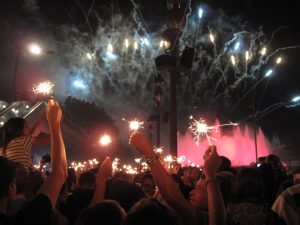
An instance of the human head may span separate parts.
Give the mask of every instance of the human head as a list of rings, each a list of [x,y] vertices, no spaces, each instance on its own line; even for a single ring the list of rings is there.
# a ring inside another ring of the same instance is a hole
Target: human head
[[[155,192],[155,188],[156,186],[152,175],[148,173],[149,174],[145,174],[142,178],[141,187],[144,192],[149,196],[153,196]]]
[[[125,215],[125,211],[122,208],[118,202],[111,200],[105,200],[101,202],[90,206],[82,211],[79,215],[76,225],[95,225],[99,224],[104,225],[120,225]]]
[[[121,178],[117,178],[110,183],[107,188],[106,199],[110,199],[118,201],[122,207],[126,212],[137,202],[141,199],[146,198],[146,196],[143,190],[138,185],[131,183],[126,180]]]
[[[26,130],[25,132],[27,132],[28,125],[27,127],[26,122],[23,118],[10,118],[4,125],[2,129],[3,131],[3,136],[1,142],[1,147],[5,147],[12,139],[22,136],[24,134],[24,128],[26,128]]]
[[[254,199],[259,202],[263,202],[264,198],[264,185],[262,175],[259,170],[255,168],[247,167],[240,169],[237,175],[236,182],[235,200],[238,202],[242,202],[246,199]]]
[[[166,206],[161,203],[157,200],[152,198],[148,199],[145,199],[141,200],[133,206],[131,210],[129,211],[124,220],[123,225],[155,225],[153,224],[162,225],[179,225],[181,224],[175,214]]]
[[[0,155],[0,201],[4,200],[5,198],[8,200],[7,203],[9,205],[16,192],[15,179],[15,163],[11,161],[4,157],[1,157]]]
[[[208,196],[206,186],[205,179],[200,179],[197,183],[195,187],[190,193],[190,202],[198,209],[203,210],[207,210],[208,208]]]
[[[272,167],[274,169],[282,169],[283,167],[281,161],[279,157],[273,154],[271,154],[267,156],[266,159],[266,163],[269,163]]]
[[[24,194],[28,185],[29,177],[28,170],[20,163],[15,163],[16,167],[15,174],[15,181],[17,190],[16,194]]]
[[[231,167],[231,162],[229,158],[228,160],[228,158],[224,156],[220,156],[220,157],[222,160],[222,162],[218,170],[218,172],[225,171],[230,171]]]
[[[200,173],[199,169],[195,167],[191,167],[189,171],[189,179],[193,182],[194,182],[198,181],[200,177]]]
[[[84,172],[80,175],[78,183],[79,185],[79,189],[94,189],[95,187],[96,182],[96,178],[94,173],[90,171],[85,171],[87,172]]]

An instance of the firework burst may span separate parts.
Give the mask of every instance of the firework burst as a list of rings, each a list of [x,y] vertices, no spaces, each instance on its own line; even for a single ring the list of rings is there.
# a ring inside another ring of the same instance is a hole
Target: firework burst
[[[45,81],[33,86],[33,92],[36,94],[47,95],[51,95],[53,92],[54,84],[49,81]]]

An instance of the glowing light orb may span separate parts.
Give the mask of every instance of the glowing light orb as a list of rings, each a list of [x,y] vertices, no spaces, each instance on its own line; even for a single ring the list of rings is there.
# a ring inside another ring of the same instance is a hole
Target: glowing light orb
[[[240,42],[237,42],[234,47],[234,50],[237,51],[238,50],[240,46]]]
[[[109,145],[112,141],[111,137],[109,135],[105,134],[101,137],[100,138],[99,142],[102,146],[106,146]]]
[[[53,93],[54,84],[49,81],[44,81],[46,82],[43,82],[33,86],[33,92],[36,94],[49,95]]]
[[[276,64],[280,64],[282,62],[282,58],[280,57],[278,57],[276,61]]]
[[[128,121],[124,118],[122,118],[122,120],[127,122],[129,125],[129,129],[132,131],[137,131],[142,128],[143,128],[143,123],[145,122],[141,122],[136,119],[132,120],[133,121]]]
[[[262,56],[265,55],[267,50],[266,47],[263,47],[260,53],[261,53]]]
[[[42,53],[42,48],[38,45],[34,43],[32,43],[28,46],[28,50],[31,54],[36,55],[41,55]]]

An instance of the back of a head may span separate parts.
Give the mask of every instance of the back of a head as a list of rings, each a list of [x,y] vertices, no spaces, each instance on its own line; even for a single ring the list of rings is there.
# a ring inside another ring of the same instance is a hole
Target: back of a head
[[[17,193],[15,194],[19,194],[24,193],[28,185],[29,179],[29,175],[27,169],[20,163],[16,163],[15,180],[17,189]]]
[[[130,183],[126,180],[119,178],[113,181],[108,185],[107,189],[106,198],[118,201],[121,205],[123,209],[127,212],[135,203],[144,198],[146,198],[146,196],[143,190],[138,185],[131,183]]]
[[[1,147],[3,147],[7,145],[12,139],[22,136],[25,122],[26,121],[22,118],[10,118],[4,125],[2,129],[3,130],[3,134],[1,139]]]
[[[99,225],[97,224],[106,225],[120,225],[125,215],[125,213],[121,206],[115,201],[109,200],[105,200],[100,203],[95,204],[85,209],[80,213],[76,224],[79,225]]]
[[[96,178],[94,173],[90,171],[87,171],[85,172],[80,175],[78,183],[80,188],[85,187],[94,187],[96,182]]]
[[[1,157],[0,155],[0,199],[6,196],[8,196],[9,185],[14,181],[15,177],[15,163],[11,161],[4,157]]]
[[[133,206],[126,216],[123,225],[142,225],[140,224],[147,225],[179,225],[181,224],[179,220],[175,215],[169,208],[158,201],[159,200],[153,199],[143,199]]]
[[[242,201],[248,199],[254,199],[259,202],[262,202],[264,199],[264,188],[262,174],[256,168],[246,167],[240,170],[237,175],[236,182],[236,200],[238,201]]]
[[[220,187],[223,198],[225,205],[232,201],[233,196],[233,192],[235,181],[236,179],[234,174],[230,172],[226,171],[222,171],[217,173],[217,178],[220,183]]]

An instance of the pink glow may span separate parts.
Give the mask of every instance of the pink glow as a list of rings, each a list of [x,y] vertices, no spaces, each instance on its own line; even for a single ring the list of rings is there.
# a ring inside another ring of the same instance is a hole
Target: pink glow
[[[229,134],[222,134],[220,128],[218,128],[218,132],[213,132],[209,135],[216,140],[211,140],[212,144],[217,146],[217,150],[219,155],[225,156],[231,160],[233,166],[244,165],[248,165],[252,162],[255,162],[255,150],[253,130],[246,127],[242,130],[239,125],[235,127],[232,127],[231,135]],[[195,164],[203,165],[203,155],[206,149],[209,144],[205,137],[200,137],[201,139],[198,146],[196,144],[189,130],[185,135],[178,135],[178,157],[185,156],[186,159],[184,164],[187,164],[188,159]],[[257,139],[258,157],[263,156],[270,154],[271,149],[271,145],[264,135],[261,129],[259,127],[258,132]],[[217,121],[215,125],[219,124]]]

